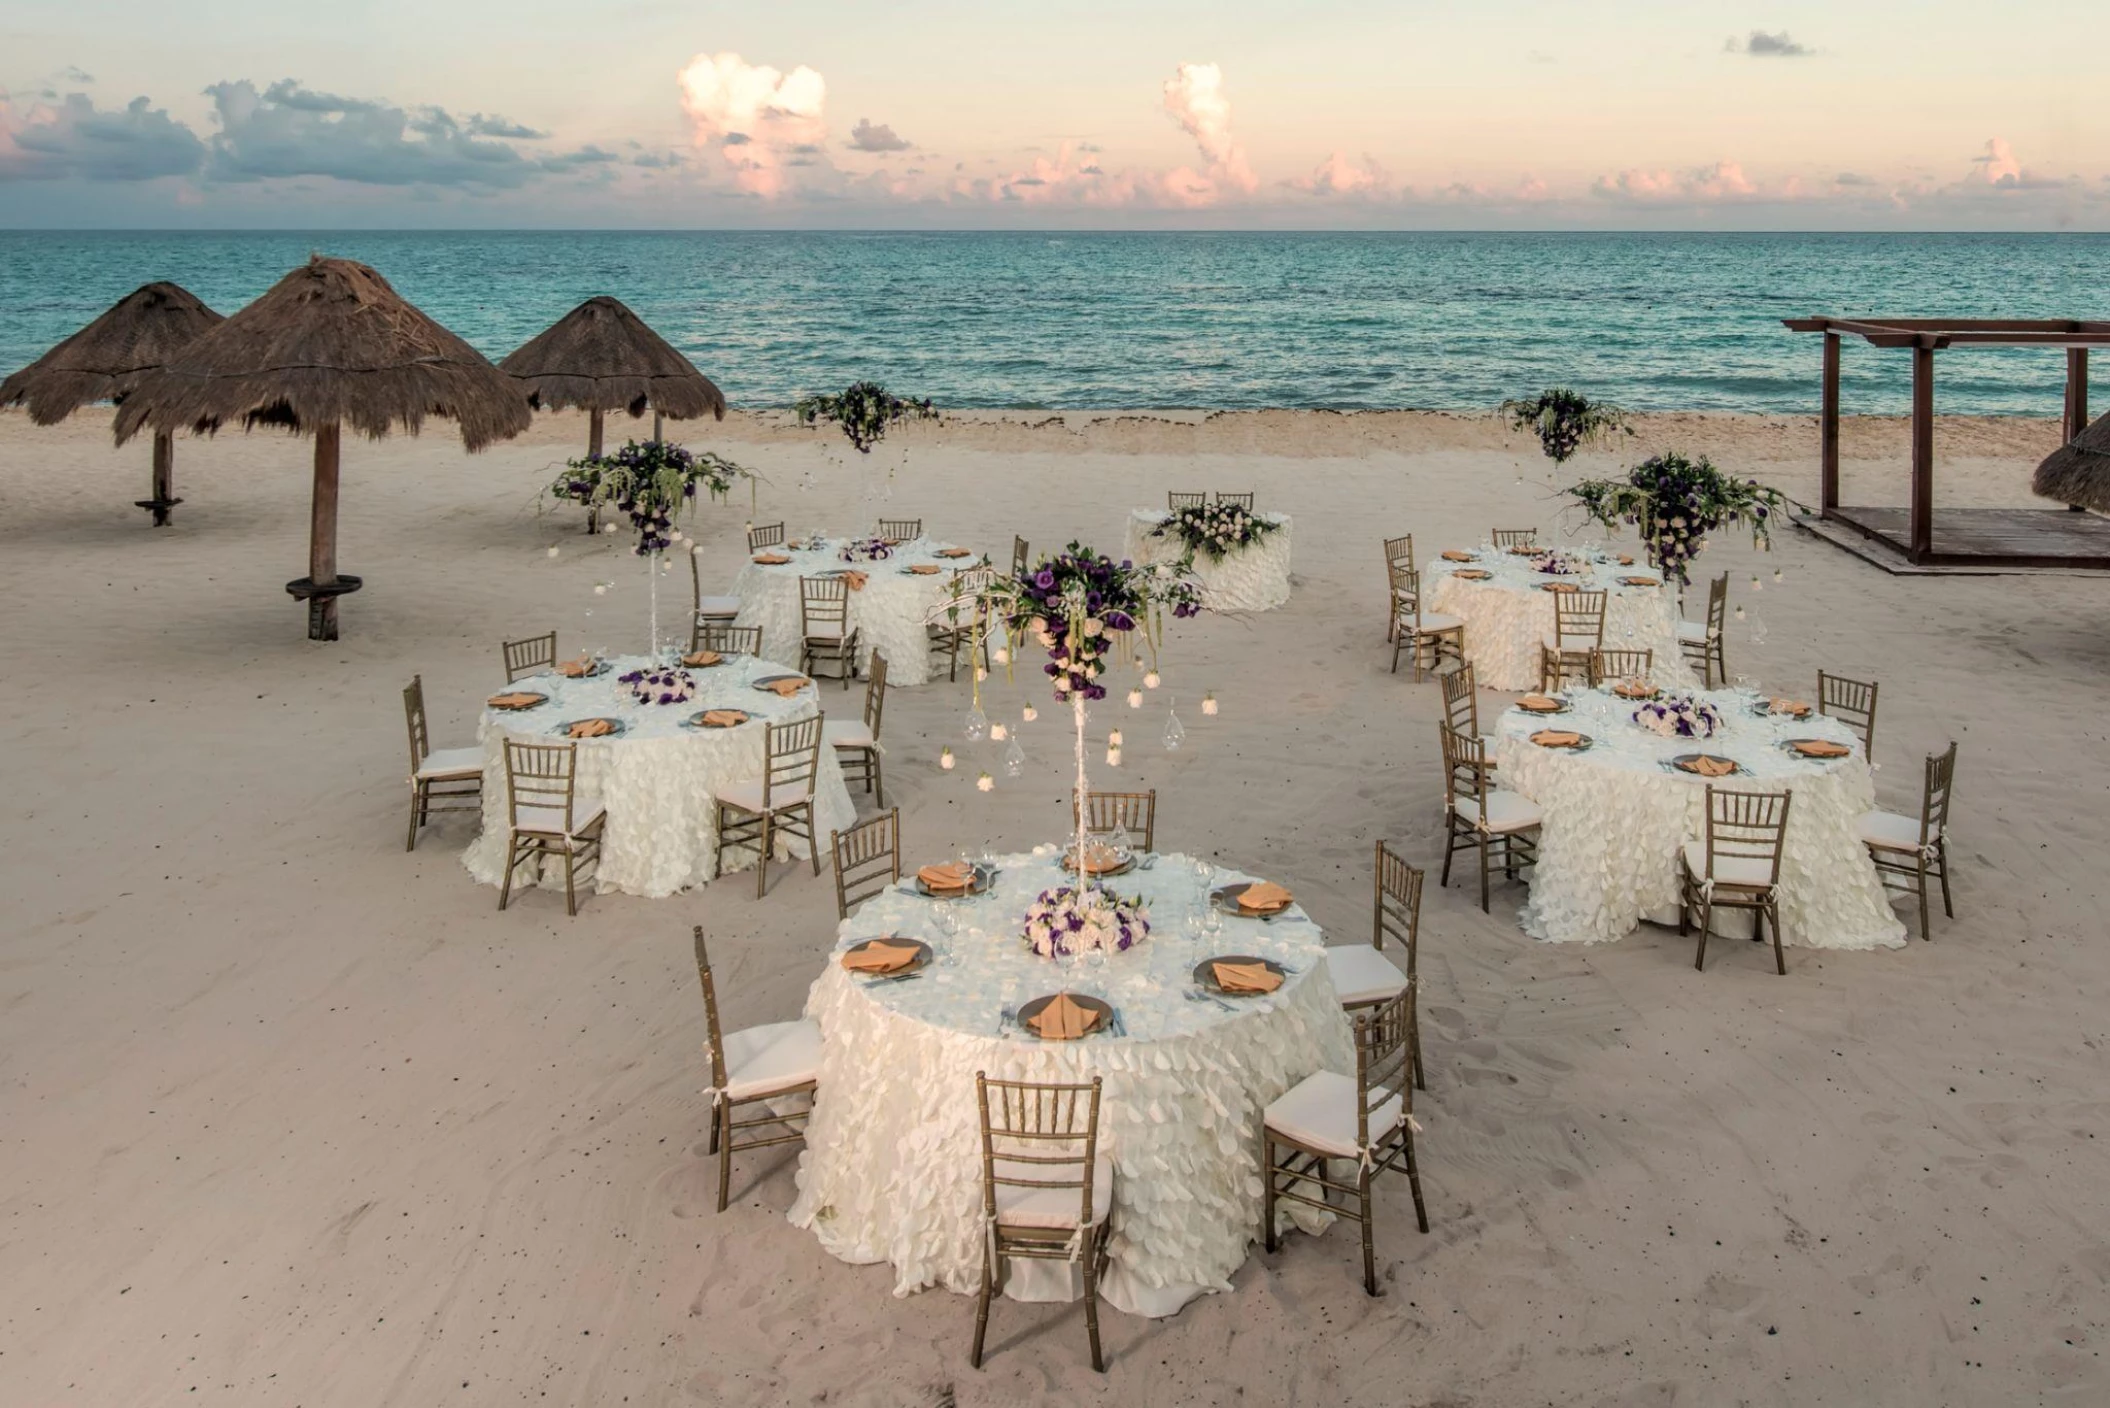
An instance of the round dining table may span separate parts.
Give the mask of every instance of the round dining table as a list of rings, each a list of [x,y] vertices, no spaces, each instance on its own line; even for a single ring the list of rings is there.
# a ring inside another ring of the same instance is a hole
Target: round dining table
[[[1587,548],[1560,549],[1568,564],[1584,570],[1562,574],[1539,571],[1534,554],[1484,545],[1478,548],[1451,550],[1423,564],[1426,610],[1455,616],[1464,622],[1465,659],[1473,665],[1477,684],[1500,691],[1536,690],[1541,681],[1541,645],[1554,637],[1557,593],[1566,586],[1607,593],[1603,648],[1653,650],[1651,682],[1667,687],[1691,687],[1700,683],[1679,648],[1676,595],[1657,570],[1634,562],[1632,556]]]
[[[464,863],[476,881],[496,886],[504,879],[510,824],[504,741],[563,742],[573,721],[596,718],[615,720],[620,733],[576,741],[574,791],[586,808],[605,805],[607,816],[594,889],[660,898],[708,881],[721,872],[714,796],[727,786],[762,776],[766,754],[766,724],[800,721],[822,712],[822,699],[813,681],[786,698],[760,686],[758,680],[787,673],[774,662],[736,653],[714,666],[687,669],[695,683],[694,698],[678,704],[640,703],[620,677],[650,664],[644,656],[611,658],[587,679],[547,672],[520,679],[503,691],[544,695],[546,702],[518,712],[486,705],[478,728],[484,759],[481,832],[464,854]],[[832,747],[819,749],[815,794],[815,831],[820,840],[855,823],[855,811]],[[542,882],[563,886],[562,863],[529,861],[516,872],[514,887]],[[749,714],[748,722],[731,728],[697,727],[691,720],[713,707]],[[807,857],[806,842],[778,833],[775,858]],[[741,869],[754,862],[752,846],[737,857]]]
[[[1750,688],[1686,694],[1713,705],[1723,720],[1721,731],[1705,739],[1663,736],[1634,722],[1640,703],[1607,689],[1576,689],[1551,697],[1565,707],[1547,715],[1512,706],[1496,723],[1499,785],[1537,801],[1544,812],[1538,855],[1520,918],[1526,934],[1551,942],[1606,942],[1631,933],[1641,921],[1678,923],[1681,849],[1706,837],[1707,786],[1747,791],[1791,791],[1779,883],[1783,943],[1830,950],[1902,947],[1905,933],[1857,830],[1857,818],[1875,806],[1872,772],[1857,737],[1842,722],[1811,712],[1803,717],[1774,712],[1768,697]],[[1712,779],[1681,770],[1673,760],[1696,753],[1733,761],[1737,772]],[[1805,758],[1789,745],[1809,738],[1846,748],[1836,759]],[[1533,734],[1580,733],[1586,748],[1542,746]],[[1716,911],[1717,932],[1749,932],[1748,916]]]
[[[1136,870],[1104,880],[1107,889],[1147,904],[1152,932],[1127,952],[1055,961],[1033,953],[1022,939],[1023,914],[1041,893],[1069,882],[1056,847],[995,858],[997,882],[984,898],[926,899],[912,877],[868,901],[840,926],[836,953],[865,938],[893,934],[928,942],[935,960],[908,980],[856,977],[833,958],[811,988],[806,1011],[824,1035],[820,1074],[790,1218],[843,1261],[893,1264],[897,1295],[936,1285],[968,1294],[979,1290],[985,1238],[976,1076],[1043,1082],[1103,1081],[1099,1141],[1115,1168],[1105,1300],[1130,1314],[1167,1316],[1201,1293],[1226,1290],[1261,1227],[1261,1115],[1268,1104],[1317,1069],[1354,1073],[1353,1037],[1322,956],[1323,932],[1295,906],[1268,921],[1225,914],[1207,902],[1212,889],[1252,877],[1172,854],[1141,857]],[[1042,1040],[1019,1018],[1020,1007],[1061,990],[1103,998],[1116,1015],[1111,1028],[1075,1041]],[[1214,956],[1272,959],[1283,984],[1266,996],[1228,997],[1198,984],[1194,969]],[[1012,1262],[1005,1293],[1022,1300],[1075,1299],[1081,1286],[1072,1263]],[[1321,1229],[1325,1215],[1284,1203],[1284,1221]]]
[[[955,573],[983,561],[974,551],[923,537],[893,545],[887,558],[876,560],[844,560],[843,549],[850,540],[812,536],[791,544],[757,550],[740,572],[732,592],[741,602],[735,625],[761,627],[763,657],[793,668],[800,668],[803,630],[801,579],[856,571],[864,576],[863,584],[848,593],[850,625],[859,632],[858,670],[865,671],[875,648],[887,658],[889,688],[927,684],[934,673],[927,623],[933,611],[947,599]]]
[[[1252,516],[1278,525],[1277,531],[1215,559],[1202,552],[1193,553],[1192,571],[1199,585],[1202,605],[1214,612],[1261,612],[1284,606],[1291,597],[1292,516],[1279,513],[1256,513]],[[1156,533],[1169,516],[1167,509],[1134,508],[1128,518],[1124,549],[1127,559],[1139,565],[1179,561],[1189,550],[1177,536]]]

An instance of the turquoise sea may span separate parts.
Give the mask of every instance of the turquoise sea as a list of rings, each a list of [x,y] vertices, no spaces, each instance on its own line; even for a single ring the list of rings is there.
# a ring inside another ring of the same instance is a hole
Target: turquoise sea
[[[2110,318],[2110,235],[1848,234],[521,232],[283,233],[0,232],[0,372],[15,370],[143,281],[169,278],[230,313],[314,250],[373,263],[401,292],[496,359],[591,294],[621,297],[721,385],[735,406],[771,407],[866,376],[950,407],[1089,408],[1397,407],[1475,409],[1559,383],[1635,408],[1808,413],[1816,403],[1818,339],[1785,331],[1778,318],[1810,313]],[[1939,406],[1946,412],[2057,415],[2065,366],[2055,351],[1970,350],[1949,353],[1939,363]],[[1907,400],[1906,357],[1850,344],[1844,366],[1847,410],[1899,412]]]

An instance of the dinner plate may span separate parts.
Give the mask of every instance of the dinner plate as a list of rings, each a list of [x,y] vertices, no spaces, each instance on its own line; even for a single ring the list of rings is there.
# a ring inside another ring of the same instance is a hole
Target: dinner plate
[[[1093,879],[1105,879],[1124,875],[1135,869],[1140,860],[1133,850],[1118,854],[1118,858],[1113,865],[1091,868],[1090,874]],[[1064,851],[1061,858],[1061,867],[1065,871],[1073,874],[1077,871],[1073,846]]]
[[[1273,918],[1287,912],[1295,903],[1294,897],[1278,909],[1263,912],[1245,909],[1240,902],[1240,897],[1254,882],[1242,882],[1212,890],[1210,897],[1212,905],[1221,912],[1236,917],[1263,919]]]
[[[1572,744],[1562,744],[1540,743],[1535,733],[1530,739],[1537,746],[1551,750],[1575,753],[1587,752],[1594,744],[1594,740],[1590,735],[1584,734],[1579,735],[1579,742]],[[1569,733],[1575,730],[1564,730]]]
[[[700,730],[721,730],[735,728],[751,720],[752,716],[743,711],[737,710],[727,711],[741,714],[738,722],[727,724],[713,724],[705,722],[704,715],[711,710],[701,710],[683,720],[683,727]]]
[[[997,874],[995,867],[978,864],[973,867],[973,877],[966,888],[959,890],[933,890],[926,885],[919,874],[910,876],[915,893],[927,898],[942,900],[951,900],[984,894],[992,887]]]
[[[591,738],[578,739],[573,741],[588,742],[622,736],[626,731],[626,725],[623,719],[600,716],[613,727],[611,731]],[[552,736],[568,738],[572,727],[577,724],[593,721],[592,717],[562,721],[549,731]]]
[[[1715,755],[1695,752],[1677,755],[1668,760],[1670,765],[1682,773],[1712,781],[1720,778],[1706,778],[1701,774],[1692,771],[1688,765],[1702,757],[1712,757],[1731,764],[1732,771],[1721,776],[1731,776],[1745,774],[1748,770],[1734,760]]]
[[[842,955],[862,952],[875,943],[884,942],[896,945],[911,943],[917,951],[915,955],[906,965],[882,972],[845,968],[854,977],[873,979],[894,978],[921,971],[933,962],[933,951],[928,943],[898,935],[883,935],[857,942],[842,950]]]
[[[1277,961],[1249,955],[1220,955],[1205,960],[1195,966],[1192,975],[1196,983],[1209,993],[1230,998],[1253,998],[1274,996],[1283,991],[1281,987],[1265,993],[1224,988],[1218,984],[1214,974],[1215,965],[1221,963],[1262,966],[1279,978],[1286,978],[1287,972]]]
[[[1544,717],[1568,712],[1570,708],[1568,701],[1557,696],[1548,696],[1558,699],[1554,708],[1535,708],[1525,704],[1520,700],[1515,707],[1526,714]]]
[[[588,670],[575,675],[567,674],[554,667],[544,672],[563,679],[576,681],[597,678],[610,672],[613,666],[604,661],[591,666]]]
[[[528,691],[507,691],[531,697],[532,702],[517,704],[488,704],[491,708],[504,712],[521,712],[539,707],[548,702],[549,696],[543,693]]]
[[[801,681],[801,688],[811,686],[813,682],[809,677],[791,674],[772,674],[755,679],[751,682],[753,688],[774,694],[777,692],[770,687],[777,681],[795,679]]]
[[[1110,1004],[1099,998],[1077,993],[1069,993],[1071,1000],[1093,1014],[1094,1020],[1082,1035],[1091,1036],[1106,1030],[1112,1022],[1113,1010]],[[1041,1037],[1030,1022],[1060,994],[1048,994],[1026,1002],[1017,1011],[1017,1025],[1027,1034],[1043,1040],[1058,1039]]]
[[[1827,763],[1843,761],[1853,755],[1850,745],[1838,744],[1837,740],[1806,737],[1782,739],[1779,744],[1782,750],[1801,760],[1816,763]],[[1802,752],[1796,745],[1812,743],[1830,744],[1844,748],[1843,752],[1825,755],[1815,755]]]

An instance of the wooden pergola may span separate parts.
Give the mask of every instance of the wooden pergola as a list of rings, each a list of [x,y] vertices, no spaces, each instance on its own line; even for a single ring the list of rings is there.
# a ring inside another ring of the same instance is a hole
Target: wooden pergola
[[[2110,569],[2110,521],[2062,510],[1945,509],[1938,530],[1934,510],[1934,356],[1951,347],[1984,346],[2064,349],[2067,358],[2062,440],[2070,441],[2088,425],[2088,350],[2110,344],[2110,321],[2031,319],[1838,318],[1817,316],[1782,320],[1790,331],[1823,334],[1819,511],[1823,520],[1839,523],[1894,550],[1915,567],[2080,567]],[[1877,347],[1910,349],[1912,358],[1911,461],[1910,499],[1907,508],[1840,506],[1840,343],[1848,335]]]

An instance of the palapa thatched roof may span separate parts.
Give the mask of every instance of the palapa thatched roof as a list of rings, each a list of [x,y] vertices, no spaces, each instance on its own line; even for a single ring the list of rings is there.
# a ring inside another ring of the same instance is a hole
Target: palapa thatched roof
[[[2104,415],[2041,462],[2034,474],[2032,488],[2038,496],[2110,513],[2110,415]]]
[[[533,405],[546,409],[625,410],[639,417],[648,407],[676,420],[726,414],[723,393],[688,360],[617,299],[599,295],[581,304],[566,316],[505,358],[499,366],[530,389]]]
[[[334,421],[376,439],[401,426],[415,435],[428,415],[457,420],[464,444],[471,452],[526,430],[533,417],[519,386],[461,339],[403,299],[375,270],[354,261],[316,256],[139,382],[120,407],[115,430],[120,445],[144,428],[209,433],[230,422],[284,426],[304,435]]]
[[[0,382],[0,407],[24,403],[34,424],[51,426],[87,404],[121,401],[147,373],[160,367],[225,318],[173,282],[153,282],[137,289],[37,360]]]

